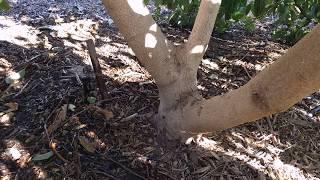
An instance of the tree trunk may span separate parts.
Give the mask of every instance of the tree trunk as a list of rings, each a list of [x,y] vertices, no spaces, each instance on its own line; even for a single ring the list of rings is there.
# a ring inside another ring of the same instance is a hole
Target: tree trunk
[[[318,26],[277,61],[264,70],[242,87],[229,93],[206,100],[201,97],[198,91],[196,78],[198,67],[208,44],[221,1],[217,0],[202,0],[194,27],[187,43],[179,46],[174,45],[166,39],[141,0],[102,0],[116,24],[136,54],[140,61],[147,69],[155,79],[159,90],[160,105],[156,122],[158,129],[170,138],[178,138],[186,134],[200,133],[221,130],[258,119],[268,115],[286,110],[304,97],[320,88],[320,26]]]

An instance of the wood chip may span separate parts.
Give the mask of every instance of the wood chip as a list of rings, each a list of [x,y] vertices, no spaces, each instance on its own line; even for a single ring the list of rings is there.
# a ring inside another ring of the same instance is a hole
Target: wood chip
[[[94,153],[96,149],[96,144],[92,142],[91,142],[84,136],[79,136],[78,139],[79,139],[79,143],[83,146],[85,150],[89,152]]]
[[[67,104],[64,105],[59,109],[53,122],[48,128],[48,135],[50,135],[56,130],[63,125],[63,121],[66,119],[67,109]]]

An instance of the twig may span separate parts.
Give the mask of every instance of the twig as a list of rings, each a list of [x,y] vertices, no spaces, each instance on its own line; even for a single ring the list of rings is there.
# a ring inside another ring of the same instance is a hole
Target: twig
[[[79,75],[76,73],[75,72],[75,76],[77,81],[79,85],[83,87],[83,84],[81,80],[80,79]]]
[[[242,66],[244,69],[249,78],[252,79],[252,77],[245,66]],[[249,53],[247,53],[239,60],[241,61],[246,57],[247,57]]]
[[[105,172],[99,171],[95,170],[97,171],[93,171],[96,172],[94,173],[101,174],[114,180],[120,180],[120,179],[115,177],[112,175]]]
[[[15,98],[21,94],[22,94],[22,93],[29,84],[31,82],[32,78],[31,76],[31,79],[28,81],[27,82],[20,90],[15,96],[14,94],[14,98]]]
[[[69,163],[69,161],[65,159],[62,155],[60,155],[56,149],[57,144],[54,142],[53,143],[53,139],[50,138],[46,125],[46,124],[44,125],[45,133],[46,137],[49,143],[49,146],[55,155],[64,162],[67,163]]]
[[[85,107],[84,109],[78,112],[70,117],[71,118],[77,117],[79,115],[83,113],[89,109],[89,107]]]
[[[73,141],[74,150],[73,154],[74,162],[76,170],[77,180],[80,180],[81,174],[81,163],[79,154],[78,149],[78,145],[77,141]]]
[[[272,116],[267,116],[269,117],[266,117],[268,124],[272,134],[274,134],[273,123],[271,121]]]
[[[242,66],[244,69],[249,78],[252,79],[252,77],[245,66]]]
[[[136,173],[130,169],[128,168],[124,165],[119,162],[118,162],[115,160],[111,158],[105,158],[104,156],[104,160],[105,159],[112,162],[116,164],[125,170],[134,175],[137,177],[138,177],[144,180],[146,180],[148,179]]]
[[[69,86],[68,88],[65,95],[61,98],[59,102],[55,107],[51,113],[49,115],[44,123],[46,123],[50,120],[53,115],[56,111],[57,111],[58,107],[59,109],[62,103],[65,99],[66,96],[69,92]]]
[[[26,62],[30,62],[41,56],[43,54],[39,54],[34,56],[28,60],[26,60]]]
[[[138,113],[133,113],[135,114],[130,115],[127,117],[120,119],[120,122],[126,122],[131,120],[139,115]]]
[[[71,163],[63,157],[56,149],[57,143],[53,142],[53,140],[51,140],[51,142],[49,144],[50,147],[56,156],[60,159],[65,163]]]
[[[158,173],[163,175],[169,178],[170,179],[175,180],[177,179],[164,172],[160,171],[158,171]]]
[[[102,98],[102,99],[106,99],[105,94],[105,92],[107,92],[105,85],[105,83],[102,77],[102,73],[101,68],[99,62],[97,58],[97,54],[96,52],[94,43],[92,39],[90,39],[86,41],[88,50],[89,52],[90,57],[95,74],[98,88],[99,88],[99,92]]]

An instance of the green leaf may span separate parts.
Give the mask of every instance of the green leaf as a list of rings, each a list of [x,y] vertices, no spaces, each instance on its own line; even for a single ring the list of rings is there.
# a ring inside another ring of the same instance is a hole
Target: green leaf
[[[248,17],[246,17],[242,19],[242,21],[244,24],[245,29],[250,32],[253,32],[254,31],[256,27],[255,26],[255,22],[252,18]]]
[[[235,12],[232,16],[232,20],[233,19],[237,21],[244,17],[245,15],[245,14],[239,11]]]
[[[266,9],[266,1],[264,0],[255,0],[253,6],[253,11],[252,11],[254,15],[255,16],[259,18],[260,18],[265,15]]]
[[[8,4],[7,0],[0,0],[0,10],[9,10],[10,8],[9,4]]]
[[[87,96],[87,101],[91,104],[95,104],[97,99],[94,97],[90,97],[92,96],[88,97]]]
[[[51,151],[48,152],[44,154],[39,154],[35,155],[32,159],[32,161],[40,161],[47,160],[53,156],[55,154]]]
[[[16,82],[24,78],[24,77],[26,73],[26,69],[25,68],[21,70],[20,71],[11,73],[10,75],[5,78],[5,82],[8,84],[11,84]]]

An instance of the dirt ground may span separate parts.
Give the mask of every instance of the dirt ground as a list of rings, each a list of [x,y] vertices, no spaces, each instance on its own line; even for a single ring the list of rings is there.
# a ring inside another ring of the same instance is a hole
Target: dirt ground
[[[221,132],[198,136],[190,144],[178,144],[173,147],[164,147],[158,144],[155,130],[150,123],[152,116],[156,113],[159,102],[157,88],[152,78],[140,64],[132,51],[114,26],[101,4],[91,0],[56,1],[52,0],[21,0],[11,1],[12,7],[11,12],[0,12],[0,179],[161,179],[320,179],[320,118],[317,109],[320,105],[320,92],[315,93],[307,97],[285,112]],[[273,42],[269,36],[269,27],[264,23],[257,23],[257,30],[250,33],[237,26],[233,27],[227,33],[213,35],[207,52],[198,71],[199,89],[206,98],[219,95],[241,86],[285,52],[288,46]],[[94,40],[107,91],[103,100],[98,91],[85,40],[90,38]],[[175,28],[163,24],[162,28],[170,40],[181,42],[188,36],[190,30]]]

